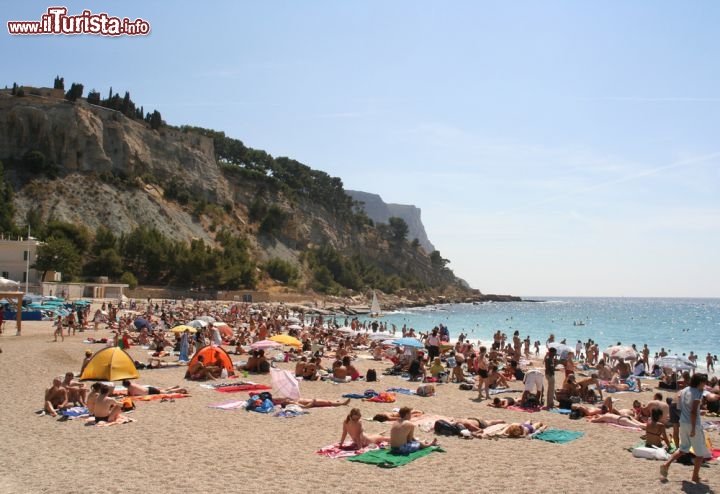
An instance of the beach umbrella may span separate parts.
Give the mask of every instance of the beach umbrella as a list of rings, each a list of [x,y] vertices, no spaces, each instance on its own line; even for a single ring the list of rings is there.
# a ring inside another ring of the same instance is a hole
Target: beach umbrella
[[[277,369],[271,366],[270,371],[270,375],[273,389],[274,389],[281,395],[290,399],[297,399],[301,397],[300,392],[299,383],[293,373],[287,370]]]
[[[562,343],[557,342],[547,343],[547,348],[555,348],[557,352],[558,357],[562,358],[566,358],[569,352],[574,352],[574,348]]]
[[[675,355],[673,356],[667,356],[656,359],[654,363],[662,368],[670,368],[676,371],[681,370],[689,370],[694,369],[698,366],[686,358]]]
[[[271,340],[267,339],[255,342],[250,345],[250,348],[255,350],[266,349],[276,349],[282,347],[282,344]]]
[[[286,334],[280,334],[268,338],[271,340],[285,345],[297,347],[301,347],[302,343],[298,339],[293,337]]]
[[[301,321],[299,318],[292,316],[285,319],[288,320],[286,321],[297,324],[301,323]]]
[[[406,337],[397,339],[387,340],[391,342],[390,344],[398,346],[406,346],[416,348],[424,348],[424,344],[419,340],[415,338],[409,337]]]
[[[367,337],[371,340],[390,340],[399,339],[400,337],[392,334],[384,333],[372,333]]]
[[[19,287],[19,282],[14,281],[3,277],[0,277],[0,289],[5,290],[17,290]]]
[[[288,326],[288,329],[300,330],[304,329],[302,328],[304,327],[298,324],[293,324]]]
[[[233,329],[228,325],[223,323],[222,325],[215,324],[215,326],[223,337],[227,338],[231,338],[233,335]]]
[[[196,333],[197,329],[191,326],[185,325],[179,325],[170,329],[170,332],[177,333],[181,333],[186,331],[186,330],[190,333]]]
[[[638,352],[630,346],[615,345],[610,347],[609,347],[603,351],[604,354],[611,358],[621,359],[626,360],[637,360],[638,356]]]
[[[187,325],[194,327],[198,329],[205,328],[208,324],[209,323],[203,320],[197,319],[187,323]]]
[[[216,319],[214,317],[206,315],[196,318],[198,319],[196,320],[204,321],[208,323],[215,323],[216,321]]]

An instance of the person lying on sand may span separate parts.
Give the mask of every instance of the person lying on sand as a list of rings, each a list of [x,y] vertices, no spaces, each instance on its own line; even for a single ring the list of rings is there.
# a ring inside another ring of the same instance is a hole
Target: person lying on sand
[[[499,397],[495,397],[492,402],[487,405],[496,408],[506,408],[509,406],[514,406],[516,402],[513,397],[507,397],[501,400]]]
[[[364,433],[361,418],[362,418],[360,410],[356,408],[353,408],[344,421],[341,439],[338,444],[340,448],[348,435],[351,438],[354,444],[357,449],[363,448],[372,444],[378,444],[384,442],[388,442],[391,438],[381,435],[368,435]]]
[[[613,405],[613,399],[610,397],[606,397],[601,405],[597,407],[580,404],[572,404],[570,409],[574,411],[577,410],[582,416],[587,417],[601,415],[607,413],[616,413],[617,411]]]
[[[503,420],[498,419],[486,420],[472,417],[466,418],[460,418],[436,416],[434,420],[444,420],[451,424],[459,424],[465,427],[474,437],[482,437],[484,430],[490,427],[507,423]]]
[[[474,437],[483,438],[501,437],[516,438],[525,437],[544,430],[549,427],[541,422],[534,422],[528,421],[523,423],[514,423],[508,424],[503,427],[473,433]]]
[[[637,427],[645,430],[646,424],[642,423],[631,417],[626,415],[620,415],[613,413],[607,413],[602,415],[597,415],[590,418],[589,421],[595,423],[607,423],[614,424],[622,426],[631,427]]]
[[[162,389],[151,386],[143,386],[132,382],[128,380],[123,380],[122,383],[127,390],[127,396],[142,396],[146,395],[169,394],[175,393],[182,394],[188,394],[187,389],[176,386]]]
[[[313,398],[313,399],[300,398],[296,399],[284,398],[273,398],[273,403],[277,405],[287,405],[291,404],[299,406],[302,408],[329,407],[345,406],[349,404],[351,400],[350,398],[343,400],[333,400]]]
[[[62,380],[59,378],[54,378],[51,387],[46,390],[44,396],[44,411],[55,418],[58,414],[58,411],[69,407],[70,403],[68,399],[68,392],[66,388],[62,386]]]
[[[406,455],[437,444],[437,437],[431,441],[419,441],[414,437],[415,425],[410,421],[412,410],[410,407],[402,407],[398,412],[400,419],[392,425],[390,432],[390,445],[392,453]]]
[[[400,416],[398,412],[381,412],[374,415],[373,418],[374,421],[382,422],[389,421],[395,421],[400,420]],[[424,414],[424,412],[419,410],[411,410],[411,419],[421,418]]]

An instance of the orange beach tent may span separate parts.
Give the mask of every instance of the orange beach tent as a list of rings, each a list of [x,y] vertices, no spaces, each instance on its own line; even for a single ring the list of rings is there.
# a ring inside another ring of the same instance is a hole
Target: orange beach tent
[[[80,376],[80,380],[95,380],[116,381],[126,379],[134,379],[140,376],[131,357],[122,349],[118,347],[107,347],[96,352],[88,363]]]
[[[234,375],[234,367],[231,358],[223,348],[216,346],[206,346],[195,352],[195,353],[188,364],[188,368],[191,368],[195,362],[197,362],[199,356],[203,355],[205,365],[217,365],[218,360],[224,369],[226,369],[229,375]],[[187,372],[186,374],[185,378],[188,378]]]

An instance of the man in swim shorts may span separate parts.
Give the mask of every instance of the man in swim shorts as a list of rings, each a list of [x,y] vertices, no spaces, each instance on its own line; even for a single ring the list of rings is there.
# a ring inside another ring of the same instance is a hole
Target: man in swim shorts
[[[162,389],[156,387],[139,385],[128,380],[123,380],[122,383],[127,390],[127,396],[139,396],[152,395],[176,393],[181,394],[188,394],[187,390],[178,386],[174,386],[170,388]]]
[[[700,414],[700,408],[703,397],[703,391],[708,379],[706,374],[697,373],[692,376],[689,385],[678,394],[678,402],[680,414],[679,425],[679,447],[660,468],[661,475],[667,478],[669,466],[682,455],[688,453],[692,447],[695,457],[692,478],[692,482],[700,482],[699,472],[704,459],[712,456],[707,447]]]
[[[437,444],[436,437],[432,442],[426,441],[418,441],[414,436],[415,425],[409,421],[412,410],[410,407],[403,407],[398,411],[400,419],[391,427],[390,434],[390,442],[391,452],[395,454],[407,455],[411,453]]]

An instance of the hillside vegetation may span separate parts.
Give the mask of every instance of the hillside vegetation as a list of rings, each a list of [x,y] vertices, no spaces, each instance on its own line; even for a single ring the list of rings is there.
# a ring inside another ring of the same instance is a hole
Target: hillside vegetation
[[[422,296],[426,294],[480,295],[462,286],[438,251],[426,252],[415,239],[407,239],[407,223],[394,217],[386,224],[374,224],[344,190],[342,180],[287,157],[274,157],[265,151],[253,149],[219,131],[189,126],[171,127],[164,123],[158,110],[146,113],[129,98],[110,92],[105,100],[93,89],[85,99],[78,83],[65,92],[64,81],[57,77],[54,89],[20,87],[0,92],[0,203],[0,229],[8,234],[25,235],[29,224],[33,235],[45,242],[37,259],[37,269],[61,271],[66,278],[82,279],[104,276],[132,284],[187,287],[209,290],[252,289],[283,286],[294,290],[346,295],[376,289],[386,293]]]

